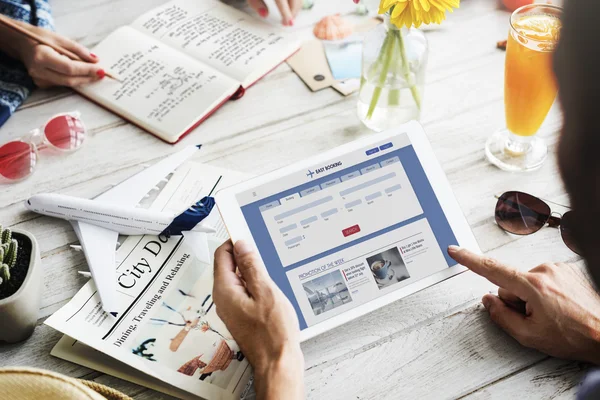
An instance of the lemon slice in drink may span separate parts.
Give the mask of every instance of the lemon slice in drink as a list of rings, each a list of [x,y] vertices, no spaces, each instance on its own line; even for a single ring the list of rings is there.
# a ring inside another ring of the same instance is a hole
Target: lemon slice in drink
[[[525,16],[513,22],[514,29],[521,35],[529,39],[542,42],[557,42],[559,38],[561,23],[559,19],[553,16],[545,15],[532,15],[530,16]]]

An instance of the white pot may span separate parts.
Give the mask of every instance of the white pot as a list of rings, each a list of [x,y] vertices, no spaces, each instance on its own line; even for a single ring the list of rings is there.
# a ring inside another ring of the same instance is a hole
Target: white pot
[[[7,298],[0,300],[0,341],[5,341],[9,343],[19,342],[30,337],[37,323],[41,299],[41,287],[42,277],[40,256],[38,244],[35,238],[31,233],[20,230],[13,230],[13,233],[22,235],[31,241],[31,255],[27,274],[20,288],[14,294]]]

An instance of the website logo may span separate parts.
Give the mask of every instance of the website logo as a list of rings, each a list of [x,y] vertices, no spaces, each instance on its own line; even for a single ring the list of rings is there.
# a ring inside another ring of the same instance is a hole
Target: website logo
[[[342,166],[342,162],[341,161],[337,161],[328,165],[318,168],[315,170],[315,174],[321,174],[330,170],[338,168]]]
[[[314,172],[309,169],[307,174],[306,175],[308,178],[309,176],[311,180],[312,179],[314,174],[316,173]]]

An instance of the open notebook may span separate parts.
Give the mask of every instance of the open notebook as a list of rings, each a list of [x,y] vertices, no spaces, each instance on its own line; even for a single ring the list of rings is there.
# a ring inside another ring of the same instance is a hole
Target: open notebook
[[[169,143],[174,143],[204,120],[228,99],[239,96],[250,86],[299,49],[299,43],[289,39],[276,28],[247,14],[215,0],[175,0],[148,12],[140,17],[129,26],[119,28],[93,49],[104,65],[119,80],[105,79],[78,89],[80,93]]]

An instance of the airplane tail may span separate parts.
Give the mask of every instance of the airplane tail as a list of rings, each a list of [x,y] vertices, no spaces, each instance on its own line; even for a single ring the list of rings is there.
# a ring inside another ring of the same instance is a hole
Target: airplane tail
[[[182,232],[186,231],[190,231],[204,220],[211,212],[215,204],[214,198],[208,196],[203,198],[174,219],[170,225],[161,232],[162,235],[169,237],[173,235],[182,235]]]

